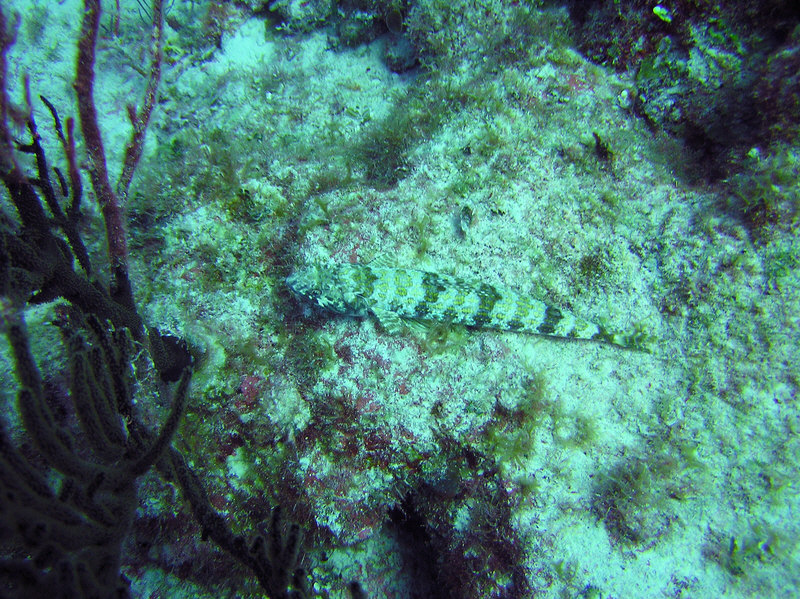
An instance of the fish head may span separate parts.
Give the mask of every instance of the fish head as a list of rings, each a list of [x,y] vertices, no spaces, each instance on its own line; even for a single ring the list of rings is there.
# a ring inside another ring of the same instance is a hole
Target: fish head
[[[290,291],[300,300],[339,314],[354,314],[359,311],[355,309],[353,293],[344,283],[341,276],[340,269],[335,266],[314,265],[294,272],[286,279],[286,284]]]

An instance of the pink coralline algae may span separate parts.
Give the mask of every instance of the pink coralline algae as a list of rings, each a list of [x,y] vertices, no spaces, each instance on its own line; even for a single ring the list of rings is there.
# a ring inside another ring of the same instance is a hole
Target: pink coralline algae
[[[266,381],[263,377],[256,375],[245,375],[239,387],[240,394],[234,402],[235,407],[240,411],[245,412],[252,410],[257,406],[258,402],[264,391]]]

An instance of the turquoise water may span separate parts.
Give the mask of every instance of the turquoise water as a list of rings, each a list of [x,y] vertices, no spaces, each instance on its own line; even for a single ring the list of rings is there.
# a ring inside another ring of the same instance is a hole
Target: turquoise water
[[[128,267],[138,313],[146,324],[186,340],[195,360],[186,409],[171,444],[198,477],[210,507],[249,543],[280,504],[280,541],[299,545],[299,562],[276,550],[270,560],[304,568],[309,596],[350,597],[356,580],[367,597],[789,597],[798,591],[798,363],[798,141],[797,20],[780,8],[753,18],[741,2],[684,12],[663,2],[653,12],[533,2],[272,2],[175,2],[165,4],[160,81],[139,164],[128,191],[116,193],[124,208]],[[478,286],[506,288],[610,329],[645,333],[650,351],[419,319],[395,330],[374,314],[341,316],[297,300],[285,286],[286,276],[308,266],[366,262],[451,275]],[[131,520],[114,532],[111,578],[136,597],[263,596],[246,550],[223,551],[217,539],[206,541],[181,484],[158,464],[135,480]],[[95,199],[73,85],[83,3],[15,1],[1,8],[10,28],[17,12],[16,43],[6,51],[9,132],[25,144],[23,76],[28,76],[34,118],[50,165],[69,172],[43,96],[57,109],[63,125],[74,116],[84,197],[77,228],[95,267],[90,277],[107,289],[109,273],[103,217]],[[58,578],[50,554],[97,568],[96,555],[52,537],[65,520],[43,518],[41,505],[65,506],[104,531],[103,518],[64,490],[70,477],[84,490],[93,485],[40,455],[36,434],[20,415],[12,350],[5,344],[0,364],[5,435],[36,472],[45,470],[54,495],[25,512],[11,498],[4,504],[3,563]],[[116,185],[131,135],[128,104],[141,110],[151,65],[151,8],[147,3],[104,2],[96,53],[94,96],[111,184]],[[65,351],[53,322],[62,310],[52,303],[25,310],[30,346],[45,383],[40,396],[82,460],[109,465],[85,439],[93,438],[68,395],[75,350]],[[176,383],[160,381],[148,359],[148,340],[132,335],[131,418],[154,435],[167,421]],[[2,188],[3,235],[21,231],[10,190]],[[4,452],[0,481],[11,490],[22,476]],[[4,287],[4,329],[20,313]],[[22,595],[20,579],[1,574],[4,593]],[[37,174],[31,156],[13,153],[22,171]],[[39,538],[20,526],[51,521]],[[87,345],[102,346],[102,338],[83,332]],[[128,445],[136,426],[123,426]]]

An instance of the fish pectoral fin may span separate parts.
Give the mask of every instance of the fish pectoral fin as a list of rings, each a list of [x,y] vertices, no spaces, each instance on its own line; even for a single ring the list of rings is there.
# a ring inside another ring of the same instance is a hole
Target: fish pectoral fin
[[[427,336],[431,328],[430,322],[421,320],[419,319],[405,318],[401,320],[403,325],[412,333],[423,337]]]
[[[391,334],[399,334],[405,332],[410,332],[413,334],[423,336],[427,335],[430,329],[430,323],[419,319],[401,317],[396,313],[389,310],[373,309],[372,312],[378,320],[380,324],[385,330]]]
[[[398,334],[402,332],[404,328],[403,319],[394,312],[387,310],[373,308],[372,312],[378,320],[380,324],[385,330],[391,334]]]
[[[375,268],[394,268],[397,266],[396,262],[394,258],[387,254],[378,254],[366,264],[369,266]]]

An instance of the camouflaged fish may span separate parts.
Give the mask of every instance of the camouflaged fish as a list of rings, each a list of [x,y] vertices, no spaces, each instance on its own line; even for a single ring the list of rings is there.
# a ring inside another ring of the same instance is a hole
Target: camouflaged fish
[[[336,313],[362,317],[373,314],[390,334],[401,331],[405,325],[415,329],[423,321],[435,321],[489,329],[529,333],[565,338],[594,340],[633,349],[644,349],[645,336],[640,330],[626,334],[609,331],[605,327],[582,319],[567,311],[550,306],[538,300],[523,297],[512,291],[484,283],[471,283],[448,275],[382,265],[376,261],[365,264],[335,264],[327,266],[314,266],[295,272],[286,279],[287,286],[296,297]]]

